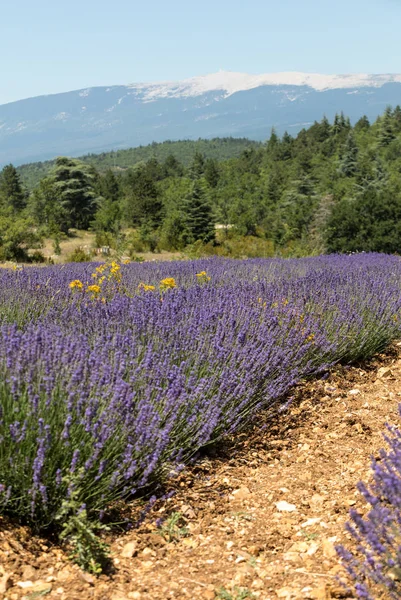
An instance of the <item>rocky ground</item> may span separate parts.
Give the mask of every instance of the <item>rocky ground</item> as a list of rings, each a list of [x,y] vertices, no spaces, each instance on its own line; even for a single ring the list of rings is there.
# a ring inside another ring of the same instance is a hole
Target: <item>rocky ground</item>
[[[364,511],[364,504],[355,487],[358,480],[368,480],[370,459],[383,445],[382,434],[386,422],[398,422],[397,404],[401,401],[401,343],[366,365],[334,369],[329,379],[305,383],[297,389],[291,409],[272,419],[262,414],[254,431],[237,436],[218,449],[214,449],[195,468],[185,471],[174,481],[175,495],[167,501],[156,503],[141,528],[110,538],[114,573],[97,578],[84,573],[68,561],[66,552],[48,541],[36,538],[25,528],[15,526],[0,520],[0,599],[5,600],[31,600],[45,596],[50,599],[71,600],[163,600],[167,599],[240,600],[251,598],[262,600],[347,598],[347,594],[337,581],[342,572],[334,547],[337,542],[349,544],[344,528],[350,506]],[[165,518],[162,530],[154,524],[158,518]]]

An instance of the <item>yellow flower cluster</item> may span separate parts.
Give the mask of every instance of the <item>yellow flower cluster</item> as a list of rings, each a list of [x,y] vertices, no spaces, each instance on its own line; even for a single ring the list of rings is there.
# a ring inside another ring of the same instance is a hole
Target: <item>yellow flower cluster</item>
[[[121,283],[122,276],[121,275],[121,266],[116,262],[114,261],[109,264],[105,263],[96,267],[95,271],[90,275],[94,281],[94,283],[90,285],[86,282],[86,290],[83,283],[79,280],[72,281],[69,285],[70,289],[75,290],[83,290],[92,295],[92,299],[97,299],[100,295],[102,291],[102,285],[106,280],[116,282],[117,284]],[[101,297],[102,302],[106,301],[105,297]]]
[[[200,282],[207,282],[211,280],[211,277],[207,275],[207,273],[206,271],[202,271],[198,273],[197,272],[196,276]]]
[[[153,291],[155,290],[155,286],[151,285],[143,284],[145,283],[141,283],[138,285],[138,289],[140,290],[149,291]]]
[[[177,286],[176,282],[174,278],[164,278],[160,283],[160,288],[162,291],[164,290],[176,288]]]
[[[94,284],[88,286],[86,291],[89,292],[93,293],[93,294],[97,295],[101,292],[101,288],[100,285]]]

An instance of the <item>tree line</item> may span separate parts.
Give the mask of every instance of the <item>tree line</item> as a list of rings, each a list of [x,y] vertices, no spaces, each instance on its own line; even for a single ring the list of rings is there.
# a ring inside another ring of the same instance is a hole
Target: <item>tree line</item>
[[[25,189],[18,171],[10,164],[0,173],[0,259],[23,258],[28,248],[39,246],[41,237],[53,237],[56,249],[60,236],[68,236],[73,229],[90,229],[96,232],[97,243],[116,247],[125,240],[133,253],[143,250],[161,250],[196,251],[201,254],[298,256],[328,252],[356,252],[360,251],[401,252],[401,107],[389,108],[373,124],[364,116],[353,125],[345,115],[339,113],[331,123],[325,118],[293,137],[286,133],[280,138],[274,130],[264,144],[246,147],[238,156],[227,159],[208,158],[198,150],[186,164],[171,153],[161,160],[153,156],[124,170],[111,168],[100,172],[94,165],[79,159],[60,157],[55,160],[49,173],[29,192]]]

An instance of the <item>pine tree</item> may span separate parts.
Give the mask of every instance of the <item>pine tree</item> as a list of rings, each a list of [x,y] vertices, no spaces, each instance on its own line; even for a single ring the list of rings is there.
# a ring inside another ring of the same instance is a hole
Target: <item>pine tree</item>
[[[213,241],[215,237],[214,219],[212,209],[203,184],[201,180],[195,180],[193,184],[190,192],[187,196],[184,203],[184,211],[187,229],[190,237],[189,242],[192,243],[199,240],[205,243]]]
[[[126,187],[127,193],[124,204],[123,216],[129,225],[137,225],[141,226],[146,223],[147,226],[156,227],[161,223],[162,215],[163,205],[158,188],[152,178],[146,167],[143,166],[138,169],[129,171],[126,180]]]
[[[100,177],[98,187],[99,195],[105,199],[109,200],[113,202],[119,200],[121,193],[120,186],[118,181],[114,173],[111,169],[108,169],[103,176]]]
[[[195,180],[200,178],[204,175],[205,167],[205,160],[203,154],[197,151],[194,156],[190,167],[190,174],[191,178]]]
[[[352,131],[349,132],[346,142],[344,146],[342,158],[340,163],[339,170],[340,174],[346,177],[352,177],[356,175],[358,168],[358,159],[359,151]]]
[[[0,174],[0,201],[3,207],[11,209],[15,213],[21,211],[26,205],[26,197],[21,184],[20,178],[17,171],[13,165],[9,164],[3,168]]]
[[[181,177],[184,171],[182,165],[176,158],[173,154],[169,154],[165,161],[163,166],[166,177]]]
[[[389,145],[396,137],[394,132],[393,123],[393,118],[392,111],[391,107],[387,107],[385,111],[383,116],[380,121],[380,126],[378,138],[378,143],[380,147],[385,147]]]
[[[216,161],[213,159],[208,159],[205,164],[204,175],[207,182],[211,188],[216,188],[218,184],[220,175],[219,172]]]
[[[370,126],[370,123],[368,118],[365,114],[357,121],[354,127],[354,130],[358,132],[359,131],[365,131],[369,130]]]
[[[399,133],[401,132],[401,109],[400,105],[397,105],[394,110],[393,113],[393,127],[394,133],[398,134]]]
[[[96,171],[90,166],[78,160],[65,157],[57,157],[53,177],[57,198],[61,204],[62,210],[66,216],[66,220],[63,226],[63,230],[67,232],[69,228],[87,229],[88,228],[97,208],[97,197],[95,192],[96,178]]]

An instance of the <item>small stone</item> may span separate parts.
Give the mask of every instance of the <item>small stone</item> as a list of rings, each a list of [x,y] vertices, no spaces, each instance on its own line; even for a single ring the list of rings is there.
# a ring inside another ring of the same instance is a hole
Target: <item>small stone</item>
[[[293,589],[288,587],[284,587],[276,590],[276,594],[278,598],[282,598],[286,600],[291,600],[289,599],[294,598],[295,594]]]
[[[303,553],[308,551],[309,547],[307,543],[308,542],[296,542],[289,548],[289,552],[296,552]]]
[[[311,593],[311,598],[312,598],[316,600],[327,600],[325,599],[331,596],[328,596],[326,585],[323,585],[319,587],[314,589]]]
[[[388,367],[382,367],[378,369],[377,376],[380,378],[384,378],[388,377],[392,375],[392,372],[390,368]]]
[[[230,541],[226,543],[226,546],[227,550],[231,550],[234,545],[234,542],[232,541]]]
[[[45,595],[51,592],[52,590],[52,584],[47,582],[43,582],[37,581],[39,582],[34,583],[32,587],[29,589],[30,593],[40,596],[41,595]]]
[[[62,595],[64,592],[64,588],[62,587],[58,587],[55,591],[57,594]]]
[[[21,588],[24,589],[30,588],[33,586],[33,582],[31,581],[18,581],[16,585]]]
[[[0,579],[0,594],[5,594],[7,590],[13,586],[12,575],[12,573],[4,573],[2,577]]]
[[[57,580],[61,582],[64,582],[71,578],[72,574],[68,567],[64,567],[57,575]]]
[[[319,518],[311,518],[301,524],[301,528],[306,528],[314,525],[319,523],[322,520]]]
[[[134,600],[141,600],[141,593],[139,591],[135,591],[133,592],[129,592],[128,594],[128,598]]]
[[[353,389],[348,392],[350,396],[351,395],[358,395],[362,392],[360,390],[355,388],[356,389]]]
[[[79,571],[79,575],[80,579],[86,583],[87,583],[92,586],[95,584],[95,580],[96,581],[94,576],[89,574],[89,573],[83,571]]]
[[[238,500],[242,500],[248,498],[251,494],[251,493],[248,487],[244,486],[243,486],[238,489],[233,491],[232,494],[233,497]]]
[[[205,590],[203,593],[203,598],[205,598],[205,600],[214,600],[216,596],[215,592],[211,590]]]
[[[124,545],[124,546],[120,554],[121,558],[132,558],[137,552],[137,547],[138,545],[136,541],[132,542],[130,542]]]
[[[23,567],[22,572],[22,579],[25,581],[30,580],[32,581],[36,579],[36,577],[37,573],[35,568],[29,565],[27,565]]]
[[[297,510],[297,507],[293,504],[291,504],[285,501],[280,501],[275,503],[276,506],[278,511],[283,512],[293,512]]]
[[[333,543],[327,539],[323,539],[322,542],[322,547],[323,553],[326,558],[333,558],[337,556],[337,552],[336,551]]]

